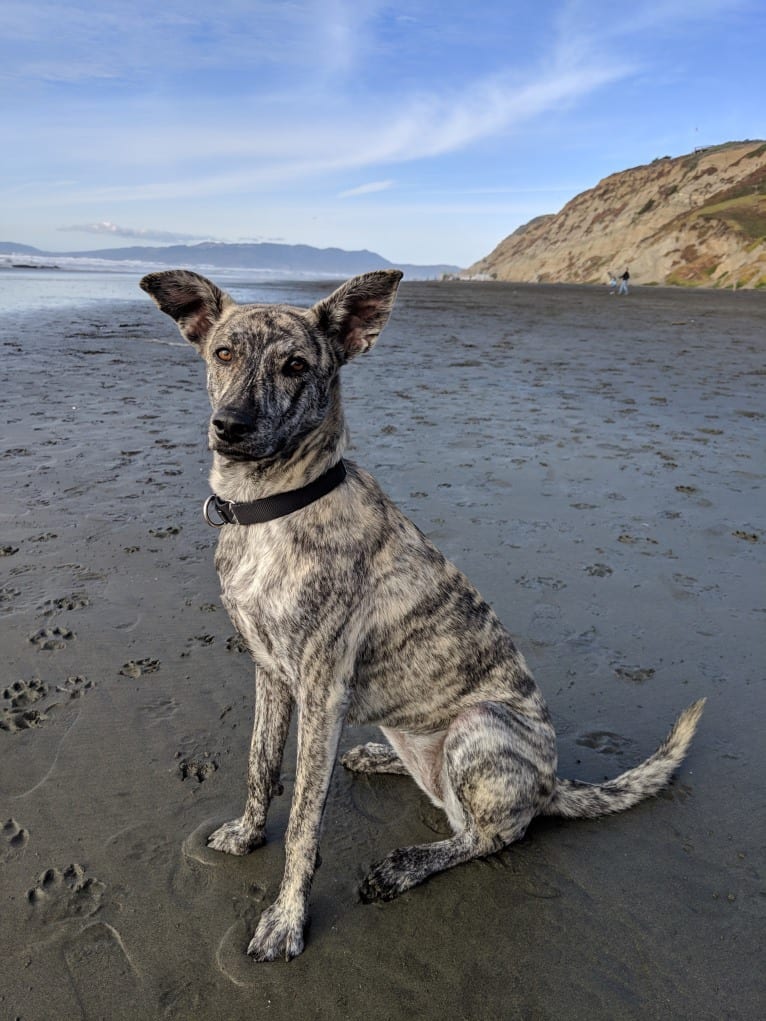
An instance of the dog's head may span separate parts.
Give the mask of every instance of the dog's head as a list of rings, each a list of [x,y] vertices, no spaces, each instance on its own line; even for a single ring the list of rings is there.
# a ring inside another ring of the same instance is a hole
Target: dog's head
[[[402,273],[396,270],[372,272],[353,278],[308,310],[284,305],[240,305],[208,279],[185,269],[147,274],[139,283],[161,309],[175,320],[182,335],[194,345],[207,362],[208,392],[213,410],[209,430],[210,448],[231,460],[263,460],[289,456],[305,438],[322,426],[339,400],[338,373],[341,365],[372,347],[389,316]]]

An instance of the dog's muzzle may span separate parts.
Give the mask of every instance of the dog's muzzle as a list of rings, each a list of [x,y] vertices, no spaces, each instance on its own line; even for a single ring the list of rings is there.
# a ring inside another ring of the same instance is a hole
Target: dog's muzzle
[[[216,410],[211,419],[211,423],[216,439],[224,443],[236,444],[241,442],[255,430],[255,417],[251,414],[233,407],[225,406]]]

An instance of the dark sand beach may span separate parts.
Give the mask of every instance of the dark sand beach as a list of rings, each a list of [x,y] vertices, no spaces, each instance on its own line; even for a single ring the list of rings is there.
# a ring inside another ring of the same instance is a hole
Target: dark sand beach
[[[0,528],[0,1017],[24,1019],[371,1019],[758,1019],[765,999],[764,770],[764,407],[766,294],[636,289],[625,299],[596,288],[404,283],[392,320],[373,353],[343,370],[355,459],[376,473],[384,488],[474,581],[518,640],[549,702],[559,735],[560,775],[596,782],[615,775],[651,754],[681,709],[704,695],[708,703],[688,759],[664,795],[621,815],[594,821],[537,820],[523,841],[495,856],[445,873],[387,905],[362,905],[356,889],[370,865],[395,846],[439,838],[445,822],[408,778],[333,774],[305,953],[289,964],[256,965],[244,953],[253,922],[278,891],[294,770],[294,736],[285,755],[284,794],[272,804],[267,845],[241,860],[206,851],[204,839],[217,822],[240,813],[252,710],[253,670],[220,604],[213,562],[214,533],[202,520],[208,465],[203,364],[147,299],[8,315],[0,327],[2,415]],[[345,730],[342,750],[376,732]],[[332,287],[303,286],[307,304]]]

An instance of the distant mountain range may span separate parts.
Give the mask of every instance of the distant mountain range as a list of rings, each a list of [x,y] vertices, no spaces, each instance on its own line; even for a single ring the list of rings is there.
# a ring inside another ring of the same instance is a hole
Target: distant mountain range
[[[444,274],[457,273],[458,267],[450,265],[422,265],[394,264],[376,253],[367,250],[349,251],[338,248],[319,249],[311,246],[270,243],[233,244],[210,242],[164,246],[134,246],[86,251],[52,252],[13,242],[0,242],[0,255],[17,262],[21,258],[27,264],[33,264],[38,260],[76,260],[102,260],[110,262],[138,262],[145,265],[182,267],[204,269],[250,270],[285,276],[296,274],[304,277],[314,274],[324,277],[354,275],[372,270],[398,268],[410,279],[438,279]]]
[[[611,174],[595,187],[576,196],[557,213],[535,218],[499,243],[493,252],[469,268],[464,275],[522,282],[606,283],[610,272],[619,275],[629,266],[632,282],[688,286],[766,288],[766,142],[747,141],[707,147],[677,158],[661,157],[646,165]]]

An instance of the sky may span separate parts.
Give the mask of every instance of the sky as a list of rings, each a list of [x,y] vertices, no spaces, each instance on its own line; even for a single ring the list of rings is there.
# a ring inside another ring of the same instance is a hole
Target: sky
[[[198,6],[191,0],[74,0],[4,0],[0,33],[0,238],[56,251],[189,241],[269,241],[375,251],[395,262],[470,265],[533,216],[558,211],[568,200],[613,172],[723,141],[766,138],[765,0],[641,0],[620,4],[589,0],[473,2],[446,0],[223,0]]]

